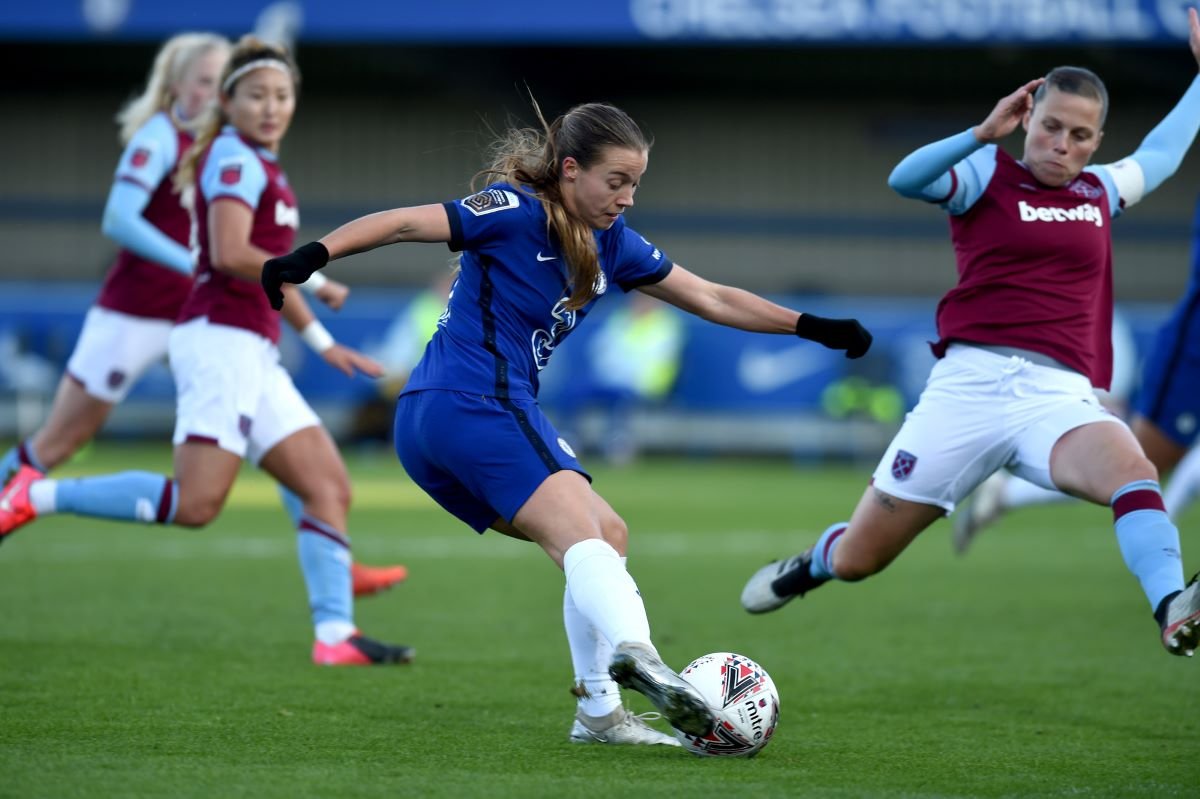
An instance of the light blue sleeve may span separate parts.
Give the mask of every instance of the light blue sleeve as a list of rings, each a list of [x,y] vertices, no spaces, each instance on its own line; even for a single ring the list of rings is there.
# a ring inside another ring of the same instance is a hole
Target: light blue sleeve
[[[995,145],[982,145],[975,138],[971,128],[958,134],[926,145],[904,158],[893,170],[888,179],[889,186],[902,196],[936,203],[952,214],[962,214],[978,200],[990,181],[995,169]]]
[[[1127,188],[1112,174],[1122,167],[1123,162],[1092,167],[1088,170],[1100,177],[1110,192],[1113,213],[1119,212],[1121,200],[1125,200],[1126,207],[1137,202],[1159,186],[1177,170],[1200,129],[1200,76],[1198,74],[1175,106],[1143,140],[1136,151],[1125,159],[1135,161],[1140,168],[1142,181],[1133,181],[1131,188]],[[1117,195],[1121,188],[1134,196]]]
[[[136,131],[124,149],[115,172],[115,180],[135,183],[152,193],[175,166],[178,158],[178,137],[173,126],[165,114],[160,113],[154,115]]]
[[[1145,193],[1151,192],[1176,171],[1195,138],[1200,127],[1200,74],[1192,82],[1178,103],[1145,138],[1139,147],[1130,157],[1138,161],[1142,168],[1145,179]]]
[[[114,183],[110,191],[103,214],[102,229],[103,234],[141,257],[188,276],[193,273],[193,264],[190,251],[160,230],[141,215],[152,195],[139,183],[118,179]]]
[[[258,156],[248,147],[234,136],[223,135],[214,141],[199,180],[199,186],[205,198],[210,204],[217,199],[226,198],[236,199],[246,204],[252,211],[257,209],[260,198],[267,185],[267,175]]]

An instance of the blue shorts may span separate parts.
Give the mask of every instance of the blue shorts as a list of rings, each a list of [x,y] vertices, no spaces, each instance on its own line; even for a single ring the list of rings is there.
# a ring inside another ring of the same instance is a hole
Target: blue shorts
[[[592,480],[534,400],[507,400],[448,390],[428,389],[401,395],[397,402],[394,431],[395,448],[408,476],[440,505],[481,534],[499,518],[509,522],[549,475],[568,468]]]
[[[1143,367],[1143,382],[1136,406],[1137,412],[1155,424],[1171,439],[1183,447],[1190,447],[1200,432],[1200,291],[1193,290],[1185,297],[1159,332]]]

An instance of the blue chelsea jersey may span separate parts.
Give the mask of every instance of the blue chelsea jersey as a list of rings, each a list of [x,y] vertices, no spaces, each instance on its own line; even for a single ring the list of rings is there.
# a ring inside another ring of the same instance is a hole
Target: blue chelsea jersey
[[[444,203],[451,230],[450,249],[462,252],[460,272],[436,332],[401,393],[432,389],[448,389],[501,398],[535,399],[538,391],[538,373],[546,366],[555,349],[583,319],[596,301],[615,285],[624,291],[660,282],[674,265],[660,250],[627,226],[621,216],[608,230],[594,231],[602,271],[594,288],[594,298],[576,312],[565,307],[570,291],[564,257],[552,238],[541,201],[509,184],[498,183],[462,200]]]

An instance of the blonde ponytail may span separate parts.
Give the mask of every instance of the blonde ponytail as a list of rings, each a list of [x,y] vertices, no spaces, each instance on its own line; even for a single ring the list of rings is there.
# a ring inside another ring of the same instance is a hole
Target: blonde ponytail
[[[199,158],[215,139],[224,123],[224,113],[218,108],[213,108],[206,115],[192,144],[179,159],[173,181],[174,188],[184,199],[184,207],[193,208],[196,172]]]

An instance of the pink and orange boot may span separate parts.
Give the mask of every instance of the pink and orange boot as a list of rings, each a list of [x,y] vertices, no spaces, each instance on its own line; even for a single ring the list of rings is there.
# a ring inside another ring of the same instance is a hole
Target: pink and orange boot
[[[405,580],[408,575],[408,569],[403,565],[399,565],[378,567],[368,566],[356,562],[351,564],[351,571],[353,586],[353,596],[358,597],[370,596],[389,589]]]
[[[409,646],[388,644],[360,635],[357,631],[338,644],[330,645],[324,644],[318,640],[314,642],[312,654],[313,662],[318,665],[336,666],[405,664],[411,662],[415,655],[415,649]]]
[[[0,544],[6,537],[38,516],[29,499],[29,489],[31,483],[42,478],[43,473],[27,465],[22,465],[13,475],[0,492]]]

